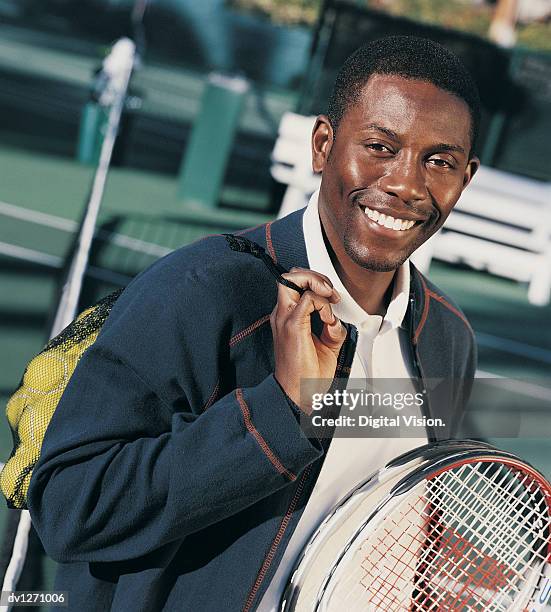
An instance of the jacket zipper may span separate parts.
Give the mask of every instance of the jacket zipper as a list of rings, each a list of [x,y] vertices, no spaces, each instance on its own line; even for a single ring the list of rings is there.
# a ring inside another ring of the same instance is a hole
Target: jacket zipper
[[[265,558],[260,571],[244,605],[242,612],[249,612],[254,601],[257,593],[270,567],[279,545],[291,519],[293,513],[303,491],[307,480],[312,470],[312,463],[304,471],[297,485],[297,488],[289,506],[282,521],[268,553]],[[337,364],[334,378],[337,379],[341,376],[345,363],[346,358],[349,354],[352,343],[351,339],[352,335],[352,326],[346,325],[347,331],[347,335],[343,344],[337,360]],[[326,445],[321,441],[325,454],[329,448],[330,438]]]
[[[310,464],[305,470],[299,481],[297,488],[290,504],[282,521],[268,553],[264,561],[260,571],[243,608],[243,612],[249,612],[258,591],[270,567],[278,547],[281,541],[291,519],[292,515],[304,488],[305,483],[311,471],[312,466]]]
[[[336,369],[335,372],[334,381],[330,387],[329,392],[333,392],[336,382],[336,380],[340,378],[345,364],[345,361],[349,362],[349,367],[351,364],[351,355],[353,359],[353,352],[350,356],[351,347],[353,344],[352,338],[353,330],[354,325],[346,323],[345,325],[346,331],[346,337],[338,356]]]
[[[426,386],[424,372],[420,361],[417,343],[416,344],[413,340],[414,327],[413,329],[415,297],[410,296],[410,308],[409,325],[410,343],[412,350],[412,358],[413,368],[419,382],[421,391],[424,397],[422,408],[423,415],[427,418],[431,416],[430,399]],[[425,427],[427,434],[428,442],[433,442],[437,440],[434,428],[428,425]]]

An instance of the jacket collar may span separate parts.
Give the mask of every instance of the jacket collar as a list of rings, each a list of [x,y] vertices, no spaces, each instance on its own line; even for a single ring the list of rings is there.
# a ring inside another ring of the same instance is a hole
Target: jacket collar
[[[306,268],[310,268],[308,260],[302,225],[305,208],[303,208],[275,221],[270,224],[270,233],[274,251],[278,262],[288,269],[294,266]]]

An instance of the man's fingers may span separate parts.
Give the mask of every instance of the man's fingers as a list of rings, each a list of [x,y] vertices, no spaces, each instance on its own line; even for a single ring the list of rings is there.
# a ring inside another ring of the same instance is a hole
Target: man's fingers
[[[304,290],[303,294],[278,283],[278,299],[275,307],[269,317],[274,341],[275,367],[274,375],[288,396],[300,406],[300,379],[305,378],[328,378],[334,375],[339,352],[346,335],[344,327],[332,311],[332,305],[341,300],[338,292],[334,290],[328,278],[310,270],[296,268],[282,275]],[[322,322],[324,331],[323,340],[312,334],[311,323],[311,314],[317,311]]]
[[[320,296],[327,298],[330,302],[335,303],[340,300],[340,296],[337,290],[333,288],[332,284],[328,277],[315,271],[299,268],[292,268],[289,272],[282,275],[286,279],[291,281],[303,289],[308,290]],[[293,309],[299,301],[301,297],[298,292],[280,283],[278,285],[278,304],[280,304],[285,308]]]
[[[334,349],[340,349],[346,337],[346,330],[339,319],[335,316],[335,321],[331,324],[325,324],[323,328],[320,340],[327,346]]]
[[[331,305],[328,299],[320,296],[312,291],[306,291],[302,296],[299,301],[294,307],[288,319],[289,323],[305,327],[310,331],[310,315],[316,310],[319,314],[320,318],[324,323],[333,324],[336,318],[332,311]]]

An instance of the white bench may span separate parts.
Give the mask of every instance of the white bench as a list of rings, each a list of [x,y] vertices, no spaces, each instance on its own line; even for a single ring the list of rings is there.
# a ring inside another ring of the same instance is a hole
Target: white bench
[[[528,299],[534,305],[545,305],[549,303],[551,292],[551,185],[482,166],[464,193],[443,228],[411,257],[422,271],[428,272],[432,258],[454,263],[465,263],[476,269],[485,270],[493,274],[528,283]],[[315,118],[286,112],[281,121],[278,136],[272,155],[271,173],[275,180],[288,186],[278,215],[283,216],[306,205],[310,196],[319,185],[320,177],[312,173],[310,139]]]
[[[278,136],[272,154],[271,174],[276,181],[287,186],[278,215],[278,219],[305,206],[312,193],[319,187],[320,177],[312,172],[311,135],[315,120],[315,116],[305,116],[286,111],[283,116],[279,125]]]

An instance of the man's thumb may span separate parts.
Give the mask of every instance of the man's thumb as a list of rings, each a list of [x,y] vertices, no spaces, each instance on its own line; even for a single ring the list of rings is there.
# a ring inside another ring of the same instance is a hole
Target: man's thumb
[[[337,352],[339,351],[346,337],[346,329],[338,317],[334,316],[334,321],[330,324],[325,323],[322,334],[321,339],[324,344],[333,350]]]

